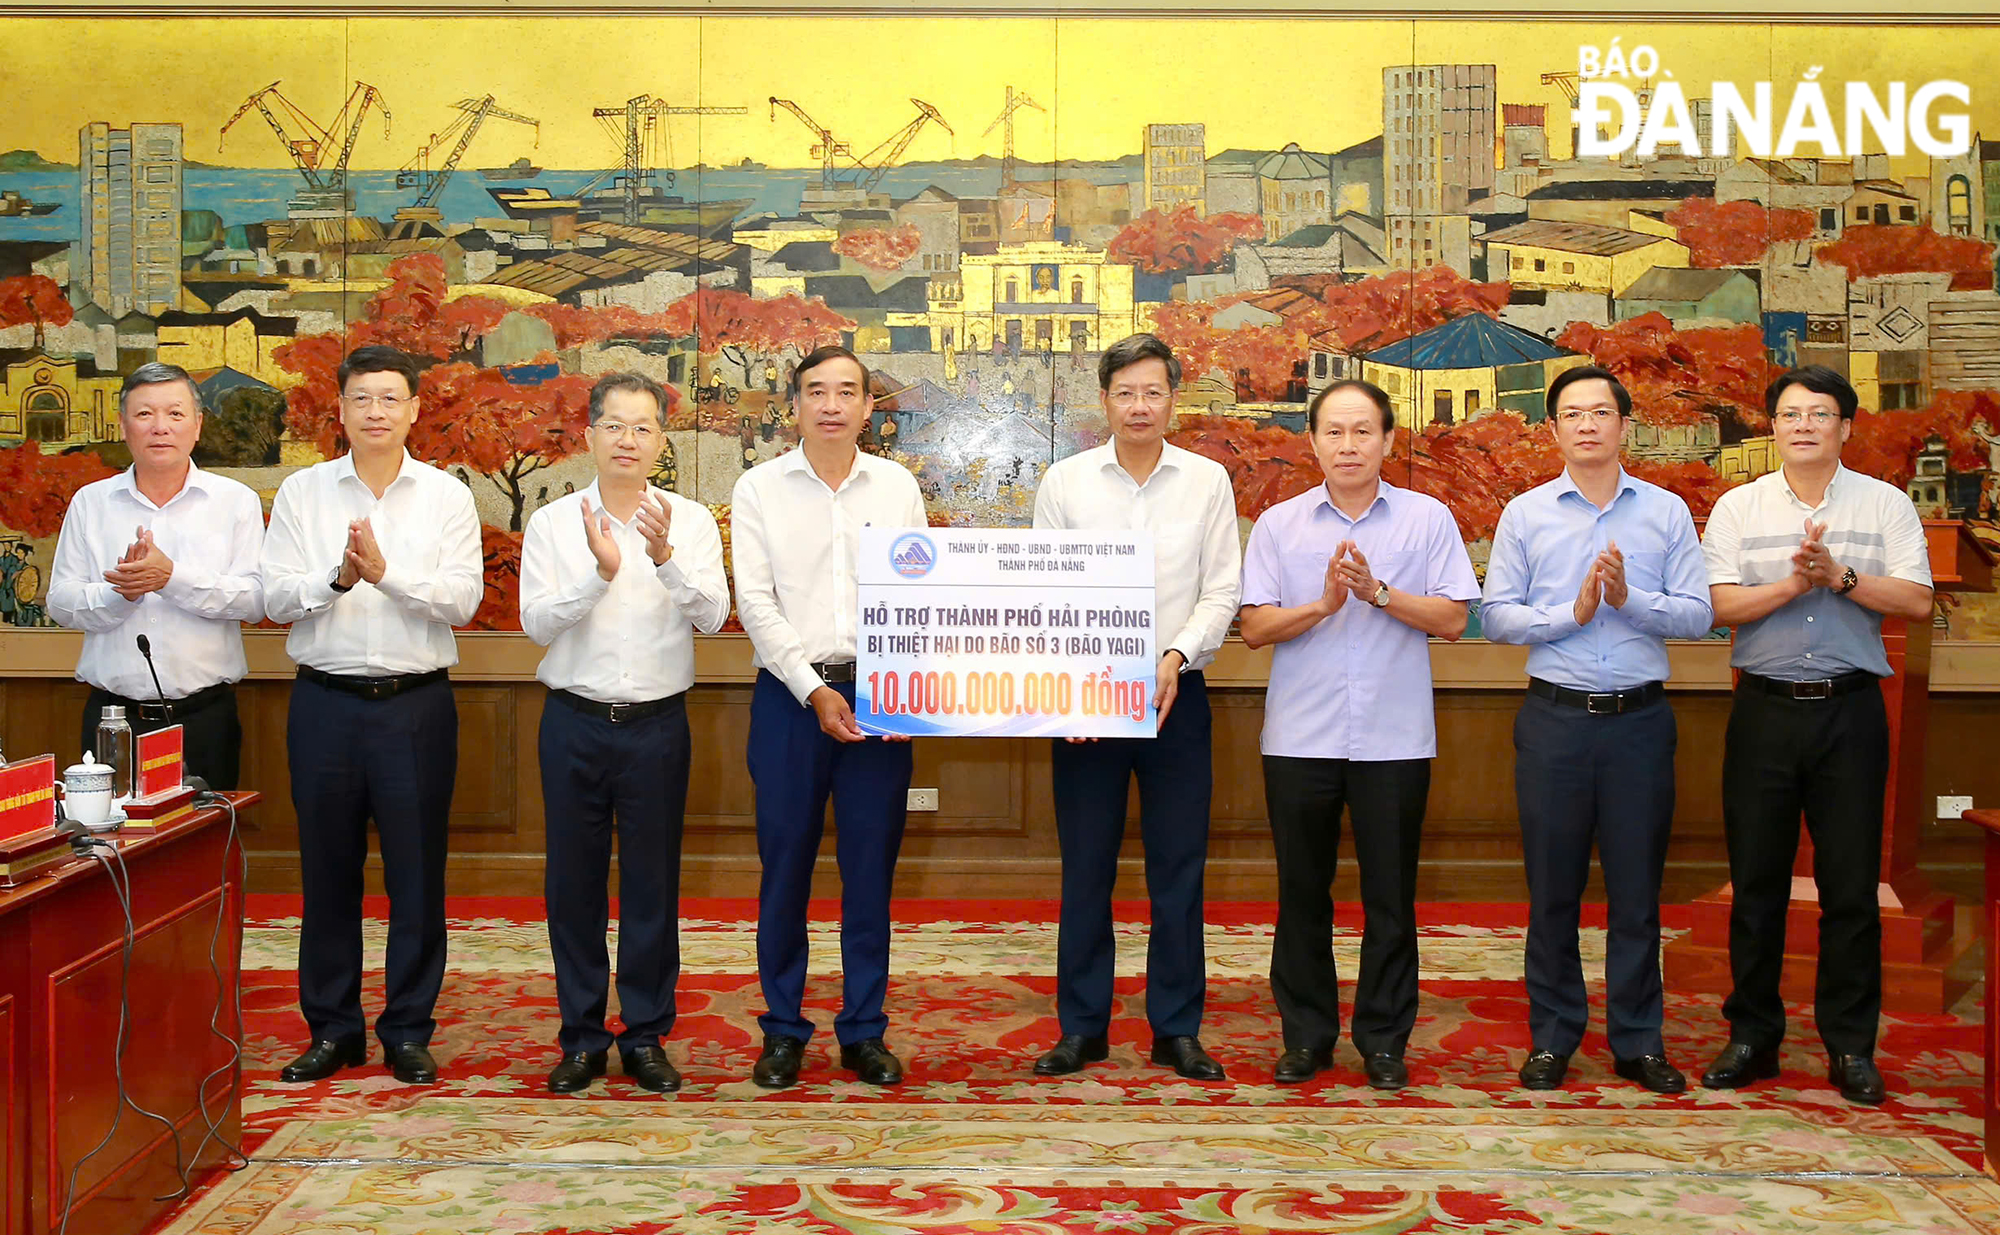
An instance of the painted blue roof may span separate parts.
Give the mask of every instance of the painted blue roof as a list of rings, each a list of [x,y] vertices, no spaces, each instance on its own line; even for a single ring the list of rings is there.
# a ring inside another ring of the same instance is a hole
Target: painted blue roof
[[[1533,362],[1577,354],[1556,346],[1540,336],[1479,312],[1458,317],[1365,355],[1368,362],[1421,370],[1470,369]]]

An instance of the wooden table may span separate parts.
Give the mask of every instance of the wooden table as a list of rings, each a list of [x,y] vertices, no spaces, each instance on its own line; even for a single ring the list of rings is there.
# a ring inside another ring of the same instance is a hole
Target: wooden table
[[[0,1235],[43,1235],[59,1230],[75,1164],[104,1138],[120,1105],[113,1063],[119,1012],[125,917],[103,865],[82,856],[13,890],[0,891],[0,1132],[7,1168],[4,1198],[0,1198]],[[117,841],[130,876],[134,935],[123,1073],[131,1099],[173,1122],[185,1156],[206,1134],[211,1120],[235,1143],[241,1130],[241,1068],[211,1025],[240,1038],[233,1002],[217,995],[233,988],[240,958],[243,903],[238,848],[229,842],[228,811],[213,806],[151,834]],[[85,1161],[76,1181],[68,1230],[74,1235],[136,1235],[175,1202],[158,1198],[178,1189],[174,1140],[165,1127],[126,1108],[111,1142]],[[206,1172],[221,1164],[225,1152],[211,1140],[189,1173]],[[224,1069],[209,1086],[208,1121],[196,1099],[203,1076]],[[254,792],[230,794],[240,811],[258,800]]]
[[[2000,1020],[1995,1017],[1996,991],[2000,991],[2000,924],[2000,810],[1974,810],[1966,813],[1964,818],[1985,830],[1985,868],[1986,894],[1982,911],[1986,941],[1983,1043],[1984,1063],[1983,1103],[1985,1164],[1989,1173],[2000,1175]]]

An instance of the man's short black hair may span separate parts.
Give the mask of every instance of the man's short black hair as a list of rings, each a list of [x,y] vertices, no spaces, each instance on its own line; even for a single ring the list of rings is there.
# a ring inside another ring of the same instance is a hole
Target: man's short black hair
[[[1630,417],[1632,401],[1629,393],[1618,378],[1607,369],[1596,365],[1585,365],[1565,370],[1549,385],[1545,398],[1545,410],[1548,418],[1554,420],[1560,395],[1568,386],[1584,380],[1600,380],[1608,382],[1621,417]]]
[[[1852,419],[1858,410],[1858,394],[1848,380],[1836,371],[1822,365],[1808,365],[1791,369],[1773,380],[1767,388],[1765,400],[1766,415],[1775,415],[1778,402],[1784,390],[1793,385],[1803,386],[1811,392],[1834,397],[1843,420]]]
[[[1357,390],[1366,395],[1380,409],[1382,428],[1385,435],[1394,434],[1396,426],[1392,402],[1387,392],[1374,383],[1356,378],[1348,378],[1332,382],[1317,393],[1309,404],[1308,413],[1308,423],[1309,433],[1316,433],[1318,416],[1322,405],[1330,396],[1345,390]]]
[[[844,358],[851,361],[860,369],[862,389],[865,393],[871,389],[869,385],[870,375],[868,368],[850,348],[831,343],[812,350],[795,365],[789,378],[789,392],[795,402],[800,395],[804,375],[813,368],[835,359]]]
[[[616,392],[650,395],[656,404],[656,419],[663,430],[667,413],[667,397],[662,387],[651,377],[639,372],[610,372],[599,377],[593,386],[589,396],[588,423],[594,427],[602,417],[604,400],[609,393]]]
[[[353,376],[379,372],[391,372],[399,374],[405,379],[409,397],[417,396],[419,383],[419,370],[414,359],[399,349],[384,345],[366,345],[351,352],[342,361],[337,372],[337,384],[343,393],[348,382]]]
[[[1147,359],[1157,359],[1163,361],[1166,367],[1169,389],[1177,389],[1182,373],[1182,365],[1165,342],[1150,333],[1138,333],[1119,340],[1103,353],[1098,364],[1098,375],[1101,391],[1108,390],[1110,382],[1117,372]]]

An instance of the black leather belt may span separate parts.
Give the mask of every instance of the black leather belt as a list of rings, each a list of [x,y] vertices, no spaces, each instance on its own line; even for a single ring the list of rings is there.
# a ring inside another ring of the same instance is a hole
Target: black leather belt
[[[684,707],[686,694],[682,693],[647,701],[608,703],[592,700],[565,689],[551,688],[550,698],[581,714],[592,716],[616,724],[641,720],[675,708]]]
[[[448,670],[439,669],[423,673],[377,677],[368,677],[331,674],[302,664],[297,671],[298,678],[318,685],[373,701],[385,700],[429,684],[448,680]]]
[[[233,697],[233,683],[220,683],[177,699],[144,701],[123,697],[107,691],[97,690],[106,702],[124,707],[130,716],[147,721],[172,721],[184,718]]]
[[[810,666],[827,685],[836,685],[856,682],[856,666],[854,662],[823,662],[815,663]]]
[[[1857,670],[1833,678],[1804,681],[1792,681],[1770,678],[1744,671],[1740,675],[1740,685],[1766,693],[1796,700],[1825,700],[1870,687],[1880,681],[1875,674]]]
[[[1612,715],[1633,711],[1664,699],[1664,683],[1659,681],[1649,682],[1637,687],[1617,691],[1591,692],[1560,686],[1542,679],[1530,677],[1529,682],[1530,693],[1560,704],[1581,708],[1593,715]]]

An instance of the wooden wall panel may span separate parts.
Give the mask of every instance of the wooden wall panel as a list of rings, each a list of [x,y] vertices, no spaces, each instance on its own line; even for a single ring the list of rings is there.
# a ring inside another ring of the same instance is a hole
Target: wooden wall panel
[[[1051,807],[1048,744],[1042,740],[995,739],[917,743],[914,786],[938,789],[940,810],[911,814],[897,885],[898,896],[1052,897],[1061,866]],[[1477,687],[1438,690],[1439,759],[1435,765],[1419,887],[1424,899],[1521,901],[1525,898],[1512,776],[1512,724],[1519,692]],[[535,744],[545,692],[533,681],[459,683],[461,751],[451,830],[450,888],[455,895],[539,895],[544,826]],[[745,767],[750,685],[725,681],[696,687],[688,697],[695,756],[688,810],[684,891],[689,896],[753,896],[757,879],[753,796]],[[1214,899],[1270,899],[1275,892],[1258,745],[1262,716],[1261,688],[1213,687],[1216,785],[1207,893]],[[1720,755],[1730,698],[1719,690],[1673,692],[1679,730],[1676,822],[1664,891],[1670,901],[1687,900],[1727,879],[1720,796]],[[241,686],[246,784],[266,792],[266,804],[244,820],[254,890],[297,890],[296,839],[283,746],[289,679],[260,677]],[[2000,745],[2000,694],[1967,692],[1933,697],[1924,802],[1941,793],[1971,794],[1981,804],[2000,803],[2000,762],[1977,754]],[[62,763],[75,759],[83,686],[56,678],[0,678],[0,738],[12,753],[53,748]],[[1968,825],[1948,822],[1928,828],[1924,863],[1942,887],[1976,901],[1980,850]],[[1144,897],[1136,822],[1123,849],[1120,897]],[[831,844],[823,846],[818,892],[835,894]],[[1354,894],[1351,841],[1346,841],[1337,895]]]

